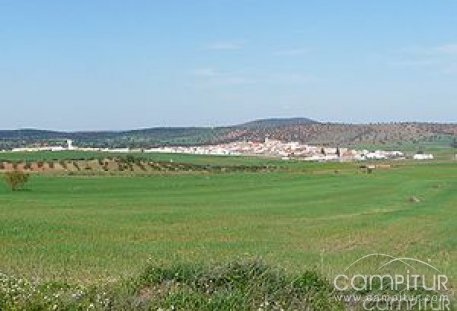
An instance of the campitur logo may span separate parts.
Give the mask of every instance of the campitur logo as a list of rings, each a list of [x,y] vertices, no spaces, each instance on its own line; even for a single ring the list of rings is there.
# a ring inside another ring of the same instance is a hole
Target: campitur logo
[[[335,299],[350,305],[359,305],[364,310],[415,310],[422,311],[431,310],[444,311],[451,310],[453,301],[450,289],[449,278],[437,268],[428,262],[413,258],[405,257],[396,257],[385,254],[374,253],[361,257],[352,263],[341,273],[336,275],[333,280],[333,284],[336,291]]]

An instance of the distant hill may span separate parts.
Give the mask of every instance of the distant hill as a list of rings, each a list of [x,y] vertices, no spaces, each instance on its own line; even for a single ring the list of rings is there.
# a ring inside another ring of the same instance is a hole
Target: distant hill
[[[390,145],[400,145],[404,143],[413,143],[439,141],[450,141],[457,133],[457,124],[420,123],[416,122],[365,124],[348,124],[322,123],[306,118],[271,118],[252,121],[238,125],[223,127],[162,127],[123,131],[110,131],[62,132],[28,129],[0,131],[0,149],[9,149],[17,147],[35,145],[55,145],[64,143],[66,139],[72,139],[78,146],[146,148],[167,145],[191,145],[214,144],[243,140],[262,141],[267,137],[284,141],[299,141],[305,143],[320,145],[345,146]]]
[[[17,130],[0,130],[0,139],[23,139],[24,137],[31,138],[35,138],[40,139],[44,137],[50,138],[57,137],[61,137],[62,133],[61,132],[51,131],[32,129],[21,129]]]
[[[453,136],[457,136],[457,124],[444,124],[409,122],[403,123],[352,124],[321,123],[299,124],[291,124],[272,127],[256,128],[244,128],[242,127],[234,128],[224,136],[219,137],[220,141],[246,140],[257,141],[261,141],[266,137],[283,141],[297,141],[305,143],[317,145],[340,146],[359,146],[390,145],[417,144],[421,142],[428,142],[439,141],[450,142]]]
[[[261,119],[252,121],[235,126],[237,128],[271,128],[285,126],[309,124],[316,124],[320,123],[312,119],[304,118],[271,118],[267,119]]]

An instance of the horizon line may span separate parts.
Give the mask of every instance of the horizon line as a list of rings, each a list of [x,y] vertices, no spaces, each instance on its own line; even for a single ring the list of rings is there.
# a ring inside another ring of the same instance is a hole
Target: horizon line
[[[270,118],[261,118],[234,124],[229,124],[225,125],[221,124],[212,126],[210,125],[181,125],[141,127],[129,128],[116,130],[110,129],[88,129],[74,130],[54,129],[35,127],[22,127],[11,129],[0,129],[1,132],[26,131],[43,131],[59,133],[117,133],[155,129],[198,129],[225,128],[238,127],[252,123],[264,121],[279,121],[307,119],[309,123],[296,124],[299,125],[310,125],[314,124],[329,125],[378,125],[401,124],[425,124],[448,125],[457,125],[457,121],[409,121],[405,120],[401,121],[381,121],[359,122],[331,121],[321,121],[305,117],[272,117]]]

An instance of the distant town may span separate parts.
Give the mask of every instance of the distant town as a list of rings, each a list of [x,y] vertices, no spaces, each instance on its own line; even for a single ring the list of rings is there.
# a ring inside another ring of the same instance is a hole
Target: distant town
[[[14,148],[8,152],[35,152],[46,151],[51,152],[74,151],[96,152],[119,153],[160,153],[210,155],[233,156],[259,156],[280,158],[284,160],[294,159],[307,161],[324,162],[334,161],[341,162],[373,160],[385,160],[389,159],[398,160],[403,160],[408,157],[401,151],[376,150],[374,151],[353,149],[342,147],[333,147],[309,145],[297,142],[283,142],[279,140],[265,138],[265,142],[244,141],[240,141],[221,144],[196,146],[172,146],[158,147],[146,149],[79,147],[74,145],[72,140],[67,140],[66,146],[46,146]],[[418,153],[409,157],[415,160],[434,160],[433,154]],[[7,152],[5,149],[1,152]]]

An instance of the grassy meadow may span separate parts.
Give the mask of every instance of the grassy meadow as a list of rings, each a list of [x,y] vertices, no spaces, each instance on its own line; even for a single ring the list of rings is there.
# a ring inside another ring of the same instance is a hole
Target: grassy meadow
[[[260,257],[269,263],[281,266],[292,272],[315,268],[328,278],[342,270],[358,257],[374,252],[416,258],[428,261],[452,277],[456,278],[457,246],[457,164],[450,162],[424,163],[398,165],[390,169],[378,170],[373,174],[365,174],[358,170],[356,164],[311,164],[294,162],[289,164],[303,169],[269,173],[184,174],[153,174],[146,176],[77,176],[34,174],[25,190],[11,193],[6,187],[0,187],[0,267],[1,271],[45,279],[76,280],[89,283],[96,280],[131,275],[141,270],[148,259],[159,264],[178,262],[226,262],[235,258]],[[413,195],[421,202],[410,202]]]
[[[336,300],[332,278],[360,257],[374,253],[419,259],[431,264],[448,277],[451,292],[455,289],[457,253],[457,166],[450,149],[443,149],[436,161],[400,161],[384,162],[369,175],[356,163],[310,163],[253,157],[204,156],[169,154],[135,154],[136,159],[152,163],[187,163],[211,169],[205,170],[148,170],[104,171],[100,169],[73,171],[31,171],[29,183],[20,191],[11,191],[5,184],[0,186],[0,310],[269,310],[354,310],[355,305]],[[78,160],[82,166],[117,155],[76,152],[40,153],[1,153],[0,160],[19,163],[38,161],[57,162]],[[380,263],[367,260],[357,265],[352,273],[373,273]],[[392,266],[392,272],[402,271],[405,267]],[[266,170],[253,171],[254,166],[269,167]]]

